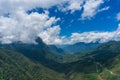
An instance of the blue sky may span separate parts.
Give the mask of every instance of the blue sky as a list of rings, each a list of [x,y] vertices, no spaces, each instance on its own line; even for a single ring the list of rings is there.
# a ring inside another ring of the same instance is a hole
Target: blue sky
[[[70,33],[76,32],[80,33],[84,32],[93,31],[113,31],[117,29],[118,27],[118,21],[116,19],[116,14],[120,12],[120,0],[113,0],[109,1],[101,5],[101,7],[104,7],[109,6],[109,9],[102,12],[98,13],[90,19],[82,20],[80,20],[82,12],[81,14],[81,11],[75,11],[75,12],[71,14],[69,11],[67,15],[66,12],[61,12],[59,11],[55,12],[56,8],[54,8],[50,9],[50,15],[53,16],[59,17],[62,18],[60,22],[57,24],[60,24],[62,30],[60,35],[65,35],[69,36],[72,34]]]
[[[3,43],[10,43],[18,41],[20,41],[24,43],[35,43],[35,41],[36,37],[40,37],[47,44],[73,44],[79,42],[83,42],[87,43],[100,41],[99,42],[101,43],[111,41],[111,40],[120,41],[120,14],[120,0],[42,0],[35,0],[37,1],[29,0],[14,1],[12,0],[1,0],[0,3],[0,42]]]
[[[60,35],[62,36],[67,35],[65,36],[69,36],[73,33],[76,32],[80,33],[92,31],[102,31],[100,32],[107,31],[115,31],[118,27],[118,23],[120,22],[116,20],[116,13],[117,15],[120,11],[120,0],[109,0],[111,1],[107,1],[103,4],[99,6],[101,7],[98,8],[102,8],[109,7],[109,9],[98,13],[89,19],[81,20],[80,17],[81,19],[82,10],[74,11],[76,12],[72,13],[69,11],[65,12],[61,12],[56,6],[51,7],[53,8],[47,9],[40,8],[29,11],[31,12],[37,12],[41,13],[45,11],[43,10],[47,10],[51,13],[48,15],[53,16],[54,16],[58,18],[61,18],[61,20],[56,24],[60,25],[61,29],[61,31]]]

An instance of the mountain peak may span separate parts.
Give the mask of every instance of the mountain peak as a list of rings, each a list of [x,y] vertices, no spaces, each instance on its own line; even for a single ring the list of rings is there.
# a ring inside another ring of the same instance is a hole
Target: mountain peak
[[[39,43],[43,43],[42,39],[39,37],[37,37],[35,41],[39,44]]]

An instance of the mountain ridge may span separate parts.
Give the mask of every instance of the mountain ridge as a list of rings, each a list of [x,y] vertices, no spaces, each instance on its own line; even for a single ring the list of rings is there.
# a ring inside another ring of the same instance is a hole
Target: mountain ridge
[[[51,50],[50,46],[47,45],[43,43],[43,41],[38,39],[39,44],[25,44],[17,43],[13,44],[5,45],[0,46],[0,61],[2,65],[1,67],[0,65],[0,71],[1,69],[0,75],[3,75],[0,78],[4,80],[8,80],[6,78],[4,79],[4,76],[9,75],[6,73],[2,74],[5,70],[6,69],[13,75],[17,76],[20,74],[24,74],[22,75],[16,79],[21,80],[23,76],[23,80],[25,80],[29,78],[29,80],[38,80],[35,78],[38,78],[44,80],[100,80],[99,78],[104,75],[106,70],[105,68],[112,71],[112,69],[117,71],[114,72],[117,73],[120,71],[120,69],[116,67],[118,64],[118,66],[120,65],[119,61],[116,61],[116,59],[119,59],[120,51],[120,43],[118,42],[110,42],[102,44],[101,44],[91,52],[81,55],[81,52],[80,52],[76,54],[63,54],[58,56],[59,53],[53,53],[56,51],[52,51],[57,47],[52,46],[55,48]],[[17,77],[13,77],[13,79],[11,76],[7,77],[14,80]],[[10,70],[11,64],[13,68],[12,71]],[[63,60],[67,60],[63,63],[64,62],[61,62]],[[108,80],[107,76],[104,77]],[[24,64],[28,64],[30,66],[28,66]],[[96,64],[98,68],[97,70],[96,68]],[[112,78],[108,79],[110,80],[112,80]],[[103,65],[103,67],[99,66],[102,65]],[[32,66],[36,66],[35,68]],[[115,80],[119,80],[119,78]],[[32,68],[32,71],[28,71],[31,70]],[[7,65],[4,64],[8,63],[7,64]],[[17,73],[14,72],[17,71]],[[57,74],[57,76],[54,75]],[[20,65],[19,63],[20,61]],[[112,65],[111,63],[112,61]],[[114,64],[115,66],[113,66]],[[19,71],[20,69],[20,73]],[[63,56],[64,55],[66,56]],[[42,70],[43,69],[45,70]],[[37,72],[38,71],[40,72]]]

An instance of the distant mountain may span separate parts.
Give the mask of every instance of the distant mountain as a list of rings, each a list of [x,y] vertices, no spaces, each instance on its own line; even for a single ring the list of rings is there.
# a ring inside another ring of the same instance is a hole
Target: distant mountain
[[[82,52],[80,53],[89,52],[93,50],[99,46],[101,44],[99,43],[86,43],[81,42],[71,45],[66,45],[63,47],[61,48],[67,53],[75,53]]]

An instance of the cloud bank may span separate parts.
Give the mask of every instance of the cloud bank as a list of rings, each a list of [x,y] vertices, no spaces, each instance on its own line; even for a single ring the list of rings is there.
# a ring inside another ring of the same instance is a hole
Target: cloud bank
[[[93,42],[93,43],[97,42],[102,43],[110,41],[120,41],[120,25],[119,23],[118,28],[116,31],[110,32],[93,32],[95,31],[91,32],[77,33],[72,33],[72,36],[71,34],[69,45],[71,43],[75,44],[73,43],[82,42],[89,43]]]

